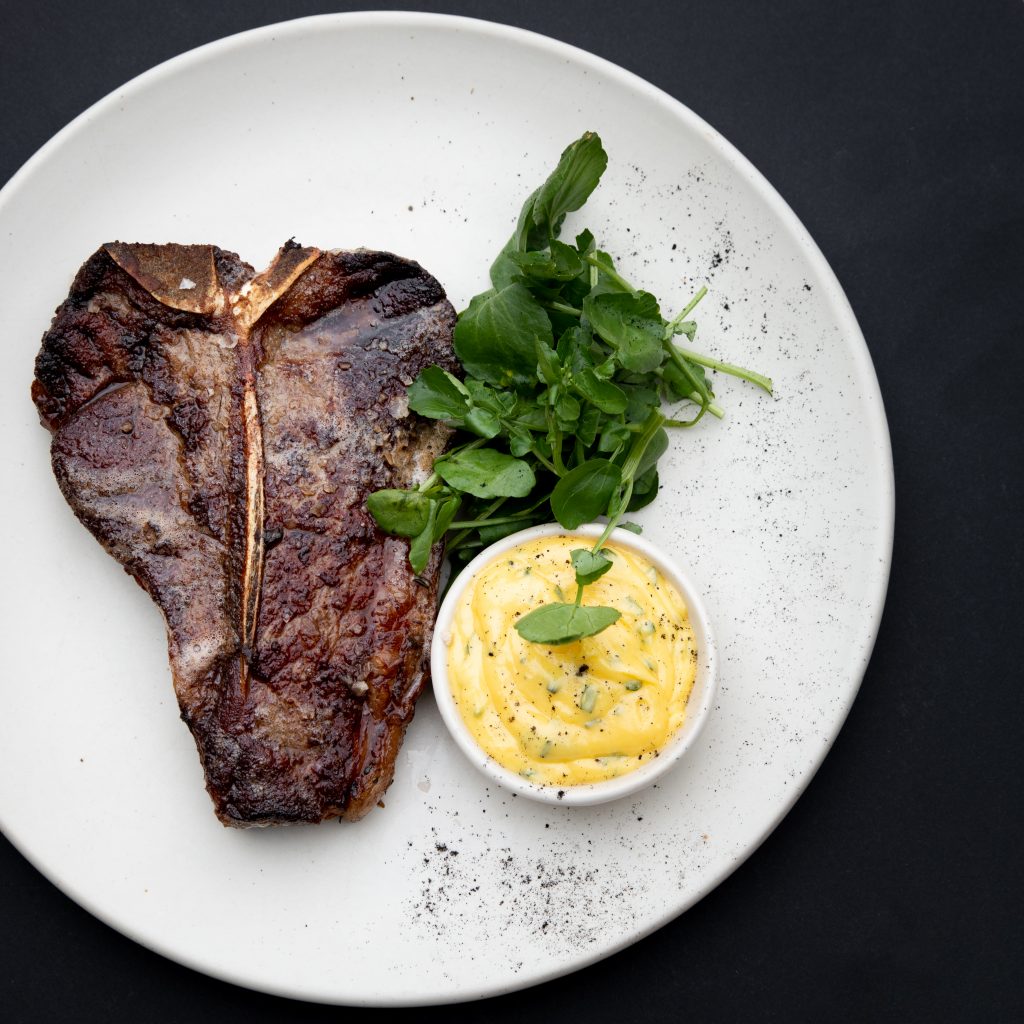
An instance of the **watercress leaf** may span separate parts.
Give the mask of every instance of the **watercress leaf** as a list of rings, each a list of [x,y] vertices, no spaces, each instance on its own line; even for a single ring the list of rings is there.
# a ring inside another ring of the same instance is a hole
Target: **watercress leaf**
[[[547,419],[543,408],[536,404],[527,405],[523,403],[516,407],[515,413],[516,423],[527,430],[546,432],[548,428]]]
[[[543,248],[550,238],[557,237],[565,215],[580,208],[596,187],[607,165],[607,156],[597,135],[588,131],[564,150],[557,166],[541,187],[529,197],[522,210],[516,232],[516,246],[520,251]]]
[[[583,300],[591,291],[588,265],[584,265],[579,275],[561,286],[559,297],[559,301],[574,308],[581,309]],[[573,317],[573,322],[580,323],[580,317]]]
[[[560,395],[555,404],[555,408],[556,414],[560,421],[572,424],[577,420],[580,414],[580,405],[576,398],[566,392]]]
[[[621,472],[619,467],[604,459],[589,459],[562,477],[554,488],[550,500],[552,511],[559,523],[567,529],[574,529],[582,524],[593,520],[604,512],[621,481]]]
[[[552,326],[552,330],[555,337],[560,337],[564,331],[579,324],[580,316],[555,309],[548,306],[546,310]],[[563,294],[548,296],[552,300],[563,302],[567,301]]]
[[[690,378],[672,361],[667,361],[662,369],[662,377],[674,397],[681,399],[689,398],[696,391]],[[704,367],[686,360],[692,375],[708,390],[709,396],[714,394],[709,386]]]
[[[616,421],[612,421],[605,426],[598,441],[598,450],[603,453],[615,452],[627,444],[631,437],[631,432],[626,424]]]
[[[551,240],[550,247],[551,259],[555,269],[550,276],[559,281],[569,281],[578,276],[583,270],[584,266],[579,256],[573,247],[557,240]]]
[[[649,372],[660,366],[665,356],[662,340],[663,328],[656,302],[649,294],[606,293],[595,296],[591,294],[584,301],[584,312],[596,332],[615,349],[619,363],[627,370],[643,373]]]
[[[655,382],[654,377],[649,373],[641,373],[625,370],[619,370],[615,375],[616,382],[621,386],[625,385],[646,386],[655,387]]]
[[[410,544],[409,555],[410,566],[417,575],[425,570],[434,541],[434,531],[439,505],[436,501],[430,501],[427,521],[422,531],[413,538]]]
[[[626,530],[632,533],[639,535],[643,533],[643,527],[639,524],[628,521],[618,523],[617,528]]]
[[[514,393],[502,391],[497,391],[489,385],[473,378],[467,378],[465,385],[472,406],[482,408],[499,416],[503,415],[513,407],[516,399]]]
[[[440,503],[433,526],[432,540],[436,542],[444,537],[460,506],[461,502],[458,497],[452,497]]]
[[[595,372],[587,368],[584,368],[574,374],[572,382],[579,393],[603,412],[614,415],[625,411],[628,404],[627,395],[618,387],[609,381],[600,379]]]
[[[481,498],[508,497],[525,497],[535,486],[535,475],[529,463],[489,448],[460,451],[451,457],[435,462],[434,469],[443,480],[453,488]]]
[[[463,424],[467,430],[483,438],[490,439],[498,435],[502,426],[497,416],[489,410],[481,407],[474,407],[465,414]]]
[[[696,333],[697,325],[695,321],[682,321],[674,325],[673,335],[684,335],[692,342]]]
[[[598,606],[580,606],[564,603],[551,603],[533,610],[515,623],[516,630],[527,641],[554,646],[570,643],[585,637],[597,634],[618,620],[621,614],[616,609]]]
[[[512,455],[517,457],[521,457],[530,453],[533,447],[531,434],[527,431],[519,427],[513,426],[509,431],[509,448]]]
[[[613,562],[605,554],[581,548],[571,550],[571,559],[578,585],[585,586],[597,580],[612,568]]]
[[[426,527],[432,504],[431,499],[415,491],[384,489],[372,493],[367,499],[367,507],[380,528],[388,534],[407,537],[414,537],[421,533]]]
[[[665,452],[670,444],[667,432],[661,427],[651,439],[639,460],[635,474],[634,490],[638,486],[642,477],[655,467],[656,463]]]
[[[594,235],[588,229],[584,229],[575,239],[578,252],[581,257],[588,254],[594,249],[595,241]]]
[[[538,224],[534,217],[535,208],[541,189],[537,188],[529,196],[522,206],[515,229],[509,243],[514,250],[522,252],[543,249],[551,237],[548,223]]]
[[[458,380],[435,364],[421,371],[408,389],[409,408],[418,413],[429,418],[459,420],[465,415],[467,408],[465,389]]]
[[[652,411],[660,407],[660,399],[657,391],[653,388],[647,387],[629,386],[623,388],[627,395],[629,403],[625,415],[625,421],[638,424],[646,421]]]
[[[590,351],[592,340],[591,332],[577,323],[560,336],[558,347],[558,353],[563,365],[569,368],[572,374],[578,373],[583,368],[590,368],[593,363]]]
[[[668,391],[669,397],[680,400],[688,398],[694,390],[690,381],[674,363],[670,361],[663,366],[661,373],[662,379]]]
[[[570,281],[579,275],[582,269],[582,264],[576,252],[572,247],[553,239],[547,251],[530,250],[525,252],[509,251],[508,257],[528,283],[536,282],[556,289],[563,282]]]
[[[598,408],[592,405],[588,405],[581,414],[575,428],[576,437],[587,448],[594,444],[602,417],[602,414]]]
[[[539,338],[535,342],[537,361],[537,372],[540,379],[545,383],[551,385],[558,384],[561,380],[562,374],[560,360],[554,349]]]
[[[647,472],[635,480],[633,490],[626,511],[631,512],[641,509],[651,503],[657,495],[659,487],[659,478],[656,466],[652,466]]]
[[[521,270],[511,257],[516,250],[514,235],[509,240],[495,259],[490,268],[489,275],[494,289],[500,291],[521,277]]]
[[[691,373],[708,392],[712,397],[714,393],[708,380],[705,368],[699,364],[686,359],[687,366]]]
[[[552,448],[548,437],[539,435],[534,437],[533,444],[534,451],[546,459],[550,461],[552,457]]]
[[[511,283],[499,291],[491,290],[473,298],[468,309],[460,315],[454,330],[454,346],[456,354],[469,374],[488,383],[500,386],[531,384],[536,378],[536,342],[538,338],[549,345],[553,341],[551,324],[544,310],[523,284]]]
[[[577,324],[568,328],[559,336],[556,347],[556,352],[563,365],[568,364],[571,360],[574,352],[578,349],[580,342],[580,329]]]
[[[538,249],[526,251],[518,251],[513,249],[508,253],[508,257],[514,265],[528,287],[532,287],[535,282],[545,283],[554,277],[555,264],[547,251]]]

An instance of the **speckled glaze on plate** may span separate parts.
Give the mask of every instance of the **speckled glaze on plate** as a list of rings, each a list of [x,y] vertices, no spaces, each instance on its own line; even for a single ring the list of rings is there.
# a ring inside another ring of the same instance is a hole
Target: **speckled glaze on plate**
[[[856,694],[876,633],[887,583],[893,524],[892,464],[884,412],[866,346],[839,286],[812,240],[777,194],[721,136],[680,104],[629,73],[571,47],[515,29],[462,19],[404,13],[327,16],[261,29],[198,49],[145,74],[91,108],[37,153],[0,196],[0,278],[7,284],[0,322],[9,364],[0,381],[4,536],[10,537],[0,598],[5,668],[0,684],[0,826],[16,845],[68,895],[117,929],[177,961],[239,984],[297,998],[351,1004],[415,1004],[465,999],[519,988],[579,968],[647,934],[694,903],[740,864],[782,818],[822,761]],[[720,647],[719,701],[694,750],[656,787],[611,805],[561,809],[514,798],[465,765],[426,695],[400,755],[386,807],[356,825],[236,832],[215,820],[191,739],[176,715],[159,612],[74,519],[48,469],[48,435],[37,423],[27,392],[39,339],[79,264],[104,240],[216,242],[263,266],[283,237],[311,245],[389,249],[417,259],[444,283],[457,307],[483,286],[490,260],[508,235],[525,192],[540,181],[565,144],[588,128],[601,132],[612,163],[584,218],[630,277],[677,306],[705,282],[711,291],[699,309],[699,348],[759,369],[775,378],[774,401],[731,379],[715,381],[728,417],[674,437],[658,501],[639,516],[650,539],[671,553],[704,594]]]

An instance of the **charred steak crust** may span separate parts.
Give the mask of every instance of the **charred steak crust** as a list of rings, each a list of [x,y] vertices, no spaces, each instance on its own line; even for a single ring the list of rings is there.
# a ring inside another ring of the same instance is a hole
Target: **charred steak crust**
[[[445,427],[409,413],[404,388],[431,362],[455,369],[450,339],[456,316],[439,283],[415,263],[381,251],[325,252],[287,243],[263,274],[217,247],[110,243],[86,260],[42,341],[31,396],[51,433],[54,476],[76,515],[161,607],[166,619],[172,675],[181,713],[196,741],[217,815],[227,825],[316,822],[332,817],[358,819],[376,804],[392,780],[397,751],[427,677],[439,566],[436,553],[419,579],[409,569],[406,541],[383,535],[365,509],[365,496],[380,487],[404,487],[425,476],[449,439]]]

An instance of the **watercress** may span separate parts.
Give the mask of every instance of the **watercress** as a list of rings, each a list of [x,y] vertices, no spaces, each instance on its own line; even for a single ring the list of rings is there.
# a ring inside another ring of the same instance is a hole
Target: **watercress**
[[[455,447],[435,461],[432,474],[415,489],[378,491],[367,499],[368,509],[384,532],[410,538],[410,562],[416,574],[424,571],[434,545],[443,539],[455,573],[481,547],[552,516],[567,530],[606,516],[608,525],[592,548],[572,551],[577,588],[574,602],[548,603],[520,617],[515,627],[525,640],[548,645],[566,644],[600,632],[621,617],[617,609],[583,604],[584,589],[605,574],[614,563],[602,550],[614,526],[640,531],[621,517],[655,500],[659,484],[657,463],[670,444],[666,428],[690,428],[707,413],[722,417],[706,372],[710,369],[739,378],[772,393],[772,382],[761,374],[690,350],[698,327],[690,315],[706,292],[703,287],[673,319],[665,320],[657,297],[632,285],[619,273],[611,256],[597,249],[593,233],[584,229],[571,245],[559,238],[565,217],[583,206],[608,166],[599,136],[588,132],[565,149],[554,172],[525,201],[514,232],[490,267],[491,288],[474,297],[458,318],[453,339],[463,378],[435,366],[425,368],[408,388],[409,408],[423,416],[447,422],[459,431]],[[671,416],[662,411],[666,403],[680,407]]]

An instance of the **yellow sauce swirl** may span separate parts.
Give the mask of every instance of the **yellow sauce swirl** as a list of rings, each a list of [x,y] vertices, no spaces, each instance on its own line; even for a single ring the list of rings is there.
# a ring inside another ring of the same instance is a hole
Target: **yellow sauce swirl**
[[[673,585],[643,556],[613,543],[602,549],[613,559],[613,568],[584,590],[584,604],[612,606],[622,613],[618,621],[597,635],[556,647],[524,641],[514,629],[515,620],[543,603],[574,600],[576,589],[571,549],[593,545],[588,538],[557,536],[526,542],[497,557],[472,578],[457,603],[448,653],[449,681],[454,701],[477,744],[500,764],[536,783],[566,786],[603,781],[634,770],[654,757],[683,722],[696,671],[697,650],[685,603]]]

